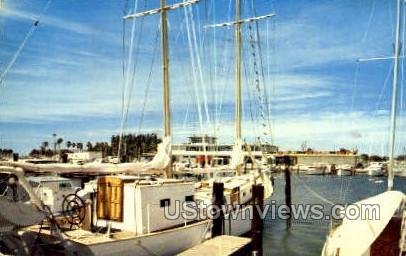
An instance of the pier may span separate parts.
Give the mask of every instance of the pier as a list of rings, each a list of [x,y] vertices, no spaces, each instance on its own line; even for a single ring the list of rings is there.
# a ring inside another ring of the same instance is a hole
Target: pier
[[[190,256],[194,255],[209,256],[229,256],[246,255],[250,252],[251,242],[250,238],[222,235],[206,241],[191,248],[177,255],[180,256]]]

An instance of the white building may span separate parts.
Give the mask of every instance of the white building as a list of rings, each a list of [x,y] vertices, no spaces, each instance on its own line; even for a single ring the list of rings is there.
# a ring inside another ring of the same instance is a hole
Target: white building
[[[84,152],[82,152],[68,153],[68,161],[74,163],[80,163],[91,162],[102,159],[102,152],[88,151]]]

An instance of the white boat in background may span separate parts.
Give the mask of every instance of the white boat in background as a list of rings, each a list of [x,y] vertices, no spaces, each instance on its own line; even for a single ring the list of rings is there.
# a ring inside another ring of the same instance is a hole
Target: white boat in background
[[[340,165],[338,166],[337,167],[337,176],[351,176],[353,174],[352,167],[349,165]]]
[[[352,175],[352,171],[347,169],[338,169],[337,172],[337,176],[350,176]]]
[[[400,177],[406,177],[406,170],[402,169],[402,170],[395,172],[394,175]]]
[[[325,175],[327,172],[327,165],[318,163],[315,163],[307,168],[306,174],[309,175]]]
[[[394,164],[394,175],[397,176],[402,177],[406,177],[406,161],[395,161]]]
[[[293,165],[292,170],[294,170],[300,173],[306,173],[308,169],[308,166],[306,165],[298,164],[294,166]]]
[[[383,176],[385,172],[385,164],[381,162],[371,162],[365,169],[368,175],[371,176]]]

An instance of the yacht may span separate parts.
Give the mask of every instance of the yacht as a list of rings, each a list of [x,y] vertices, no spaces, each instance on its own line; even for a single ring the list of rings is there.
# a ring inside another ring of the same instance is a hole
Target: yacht
[[[253,208],[251,204],[253,194],[252,193],[252,188],[254,184],[262,184],[264,187],[264,201],[271,196],[273,192],[273,187],[268,175],[270,174],[254,172],[241,175],[236,175],[234,170],[223,170],[221,171],[217,171],[212,179],[207,180],[200,182],[197,187],[197,191],[195,195],[196,201],[202,202],[206,205],[210,205],[213,200],[213,182],[219,182],[224,184],[224,192],[225,206],[226,206],[224,214],[224,234],[227,235],[240,236],[248,233],[251,229],[251,218],[248,217],[253,213]]]
[[[85,210],[90,220],[90,226],[79,223],[75,226],[68,227],[58,222],[50,210],[36,194],[24,176],[22,170],[11,168],[1,167],[0,172],[4,180],[14,180],[9,186],[19,186],[19,191],[24,190],[26,195],[22,201],[19,197],[11,196],[17,200],[11,200],[5,196],[0,196],[0,207],[8,209],[0,212],[0,231],[6,246],[0,248],[4,254],[9,250],[21,255],[32,255],[36,249],[45,253],[77,255],[172,255],[185,250],[197,244],[210,237],[212,221],[208,219],[191,218],[183,215],[168,219],[167,213],[173,213],[178,204],[187,204],[194,201],[195,192],[194,183],[171,179],[146,179],[139,176],[121,175],[100,177],[94,183],[97,187],[93,191],[88,190],[94,200],[88,209],[78,208],[73,204],[69,210],[73,218]]]
[[[341,165],[337,166],[337,176],[351,176],[353,172],[352,169],[353,168],[349,165]]]
[[[380,162],[372,162],[365,168],[369,176],[382,176],[384,175],[384,171],[386,167],[386,165],[384,163]]]
[[[307,167],[306,174],[309,175],[323,175],[327,173],[327,165],[318,163],[316,163],[312,165]]]

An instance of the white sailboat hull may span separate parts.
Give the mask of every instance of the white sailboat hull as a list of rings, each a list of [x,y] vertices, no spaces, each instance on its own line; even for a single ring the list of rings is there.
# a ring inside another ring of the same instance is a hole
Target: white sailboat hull
[[[130,238],[120,239],[110,239],[110,241],[103,241],[96,243],[86,243],[84,239],[74,241],[73,247],[77,255],[96,255],[100,256],[105,255],[135,255],[139,256],[160,255],[173,255],[179,253],[200,243],[208,237],[206,236],[211,234],[211,220],[208,220],[181,227]]]
[[[308,169],[306,173],[308,175],[324,175],[325,173],[326,172],[322,169]]]
[[[406,177],[406,170],[402,170],[404,171],[395,172],[394,175],[400,177]]]
[[[369,169],[368,171],[368,175],[371,176],[381,176],[383,175],[383,171],[380,169]]]
[[[350,176],[352,175],[352,171],[351,170],[343,169],[338,169],[337,171],[337,175],[340,176]]]

